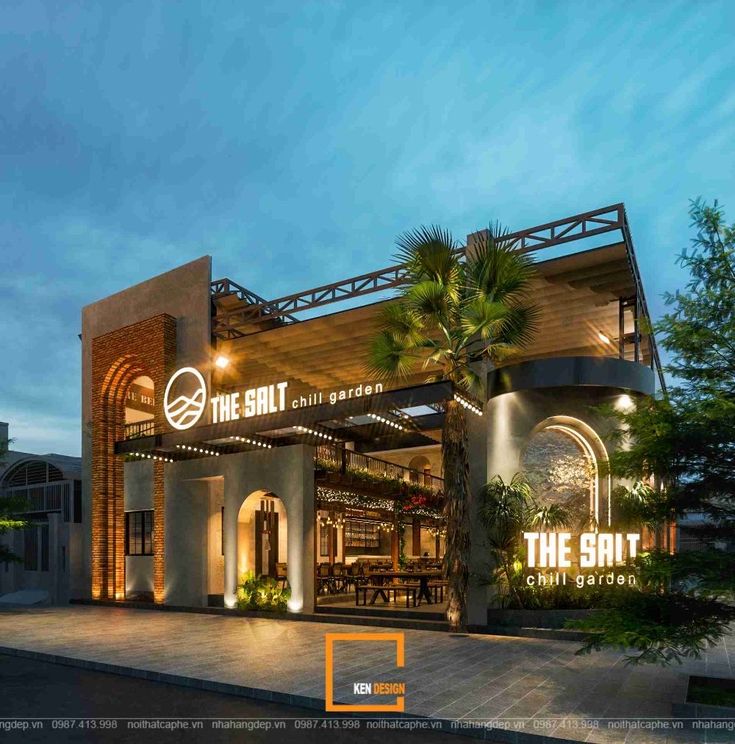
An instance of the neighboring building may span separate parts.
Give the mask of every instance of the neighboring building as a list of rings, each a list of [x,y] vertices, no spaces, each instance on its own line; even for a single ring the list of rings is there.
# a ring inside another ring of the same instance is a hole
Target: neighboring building
[[[85,543],[82,510],[81,458],[54,454],[33,454],[9,449],[3,456],[0,465],[0,498],[11,496],[25,499],[27,506],[19,515],[29,524],[26,528],[9,532],[0,538],[22,561],[0,564],[0,596],[24,589],[45,590],[53,604],[67,603],[71,597],[85,595],[83,548]],[[7,444],[9,440],[9,425],[0,421],[0,441]]]
[[[274,575],[286,572],[292,592],[290,611],[319,611],[323,596],[345,583],[336,571],[361,560],[398,562],[400,549],[409,558],[440,559],[445,549],[440,449],[444,402],[460,396],[468,407],[472,493],[497,473],[508,479],[518,470],[529,472],[544,499],[575,501],[590,524],[608,525],[612,484],[601,465],[609,456],[605,436],[611,426],[595,407],[602,402],[629,406],[632,396],[653,394],[660,372],[654,339],[639,329],[639,318],[648,314],[623,204],[619,204],[521,231],[513,236],[519,250],[536,251],[539,275],[535,295],[543,311],[536,342],[506,366],[488,373],[487,399],[473,402],[446,382],[425,383],[421,374],[401,385],[379,385],[364,373],[368,346],[385,299],[356,307],[360,298],[401,285],[402,267],[394,267],[269,301],[228,279],[212,281],[210,257],[204,257],[85,307],[82,313],[82,416],[85,499],[84,523],[88,530],[88,579],[92,598],[135,598],[176,605],[235,604],[238,577],[247,570]],[[470,597],[470,623],[485,623],[488,589],[473,584]],[[472,501],[473,570],[486,570],[476,502]],[[319,316],[316,310],[349,299],[349,309]]]

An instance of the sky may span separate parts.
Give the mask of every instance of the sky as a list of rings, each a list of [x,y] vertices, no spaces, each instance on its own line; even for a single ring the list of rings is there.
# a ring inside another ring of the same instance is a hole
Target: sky
[[[662,292],[680,287],[686,279],[674,260],[692,237],[687,213],[690,197],[719,198],[735,221],[735,2],[608,2],[391,1],[227,3],[0,2],[0,332],[5,347],[0,367],[0,421],[10,421],[15,450],[80,453],[80,310],[89,303],[204,254],[213,255],[215,277],[228,276],[263,296],[271,298],[391,265],[396,235],[419,224],[440,223],[461,238],[495,220],[519,229],[624,200],[653,319],[663,312]]]

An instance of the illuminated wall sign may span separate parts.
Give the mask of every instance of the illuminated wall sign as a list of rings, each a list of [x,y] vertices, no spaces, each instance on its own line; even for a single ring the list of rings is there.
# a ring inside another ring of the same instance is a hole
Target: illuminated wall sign
[[[294,409],[324,404],[325,400],[334,406],[337,402],[381,393],[383,390],[383,383],[376,383],[374,384],[361,384],[355,387],[345,388],[329,392],[326,396],[322,391],[312,393],[306,396],[302,395],[292,401],[290,406]]]
[[[578,541],[579,566],[583,568],[602,567],[623,564],[627,558],[635,558],[640,535],[636,533],[595,533],[589,532],[580,534]],[[526,543],[528,567],[557,568],[568,568],[572,566],[571,558],[572,550],[571,542],[573,534],[566,532],[524,532],[524,539]]]
[[[601,533],[587,532],[575,537],[570,532],[524,532],[523,536],[526,546],[526,564],[528,568],[539,569],[558,569],[551,573],[540,572],[526,576],[526,583],[530,586],[542,586],[567,585],[568,581],[567,570],[577,566],[581,569],[612,568],[623,565],[628,561],[636,557],[641,537],[639,533]],[[569,577],[569,582],[580,588],[586,585],[635,585],[635,575],[626,576],[610,571],[606,573],[581,574]]]
[[[365,384],[325,392],[319,391],[295,397],[289,402],[287,393],[289,382],[281,382],[250,388],[246,390],[215,395],[210,400],[213,424],[221,423],[282,412],[288,408],[296,409],[319,405],[327,402],[333,405],[338,402],[378,394],[383,391],[383,383]],[[174,429],[184,430],[193,426],[199,421],[206,406],[207,392],[202,374],[192,367],[185,367],[176,371],[168,381],[164,397],[164,412],[167,420]]]
[[[203,377],[199,371],[192,367],[184,367],[175,372],[169,380],[165,389],[164,398],[164,413],[169,425],[178,430],[185,430],[196,424],[201,417],[206,404],[206,385]]]
[[[244,391],[224,394],[213,397],[210,402],[212,409],[212,423],[218,423],[236,420],[280,412],[286,409],[286,390],[288,386],[287,381],[248,389]]]

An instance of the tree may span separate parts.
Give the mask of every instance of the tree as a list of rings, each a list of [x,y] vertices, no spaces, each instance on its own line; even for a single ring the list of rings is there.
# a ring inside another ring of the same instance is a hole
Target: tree
[[[24,510],[25,506],[25,502],[16,498],[0,497],[0,536],[1,536],[12,530],[24,528],[27,524],[24,520],[18,519],[16,515]],[[19,562],[21,559],[8,548],[7,546],[0,544],[0,563]],[[0,440],[0,465],[3,465],[8,451],[9,440]]]
[[[730,545],[735,528],[735,312],[735,226],[727,226],[721,206],[692,201],[690,213],[696,232],[691,248],[678,258],[691,277],[684,290],[664,295],[669,310],[654,328],[672,359],[666,368],[676,381],[667,397],[642,400],[629,412],[610,411],[621,423],[615,436],[628,439],[628,446],[610,456],[612,474],[633,480],[633,486],[616,493],[616,514],[623,523],[633,520],[648,527],[654,536],[654,548],[637,559],[639,590],[628,593],[622,602],[582,624],[593,632],[582,651],[608,646],[628,646],[639,652],[631,661],[668,663],[698,654],[722,637],[735,617],[733,601],[735,558]],[[667,524],[696,512],[706,518],[693,526],[683,521],[680,529],[698,538],[699,549],[673,554],[667,541]]]
[[[535,273],[531,258],[513,250],[504,238],[508,233],[496,225],[482,235],[463,260],[458,244],[448,231],[436,226],[419,228],[399,236],[397,258],[406,268],[406,282],[398,297],[381,311],[378,331],[370,348],[369,371],[378,378],[404,379],[423,370],[428,381],[449,380],[458,388],[471,394],[482,394],[485,388],[477,367],[483,362],[497,364],[529,342],[535,332],[538,309],[526,299]],[[442,461],[445,486],[447,530],[445,565],[448,582],[448,622],[454,631],[465,629],[469,546],[467,426],[464,407],[455,399],[446,400],[442,442]]]

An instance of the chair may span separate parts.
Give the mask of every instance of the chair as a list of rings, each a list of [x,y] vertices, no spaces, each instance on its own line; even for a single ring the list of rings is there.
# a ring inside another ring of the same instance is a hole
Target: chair
[[[333,589],[336,592],[341,592],[345,590],[347,585],[347,577],[344,565],[342,562],[335,562],[332,567]]]
[[[277,583],[281,583],[284,589],[288,586],[287,571],[287,563],[283,562],[284,563],[276,563],[276,579]]]
[[[334,593],[334,580],[331,574],[331,567],[329,563],[320,563],[317,567],[317,593]]]
[[[350,586],[358,587],[358,586],[367,582],[367,580],[364,574],[364,569],[362,564],[357,561],[355,561],[347,567],[347,570],[344,576],[345,590],[349,591]]]

